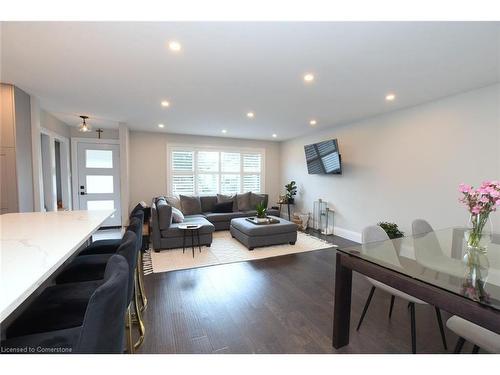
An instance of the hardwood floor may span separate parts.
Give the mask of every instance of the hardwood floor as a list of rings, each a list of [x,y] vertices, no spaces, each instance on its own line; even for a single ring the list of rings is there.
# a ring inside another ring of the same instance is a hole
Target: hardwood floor
[[[336,350],[331,346],[335,257],[336,252],[334,248],[260,260],[148,275],[144,278],[149,305],[144,314],[147,331],[145,340],[138,353],[411,353],[410,324],[410,313],[404,301],[396,299],[392,319],[388,319],[390,296],[380,291],[376,291],[360,331],[356,333],[355,329],[371,285],[359,274],[354,274],[353,281],[351,339],[349,346]],[[417,353],[444,353],[434,310],[432,306],[416,306]],[[453,349],[457,337],[446,329],[449,351]],[[353,242],[336,237],[332,241],[340,246],[347,246]],[[450,316],[443,312],[444,321]],[[466,347],[465,352],[472,348]]]

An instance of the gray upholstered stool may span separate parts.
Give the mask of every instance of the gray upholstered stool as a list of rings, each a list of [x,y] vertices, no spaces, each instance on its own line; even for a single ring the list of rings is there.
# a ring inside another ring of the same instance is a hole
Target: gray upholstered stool
[[[257,225],[243,218],[236,218],[231,220],[230,229],[231,235],[243,244],[250,250],[252,250],[256,247],[260,247],[273,245],[284,244],[288,243],[294,245],[297,239],[297,225],[286,220],[276,217],[272,217],[279,220],[279,223],[262,225]]]

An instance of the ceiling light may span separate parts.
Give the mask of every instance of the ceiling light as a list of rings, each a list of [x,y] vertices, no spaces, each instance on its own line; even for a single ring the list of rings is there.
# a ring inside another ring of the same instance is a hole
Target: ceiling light
[[[81,118],[82,118],[82,125],[81,123],[78,130],[81,132],[87,132],[91,131],[91,126],[86,123],[86,119],[88,119],[88,116],[82,115],[78,116]]]
[[[225,130],[224,128],[222,131],[223,134],[226,134],[227,132],[226,128]]]
[[[305,74],[303,78],[305,82],[312,82],[314,79],[314,75],[312,73],[309,73]]]
[[[158,124],[159,129],[160,128],[164,128],[165,125],[163,124]]]
[[[311,126],[315,126],[317,123],[317,121],[313,119],[312,120],[311,119],[309,123]]]
[[[386,101],[391,101],[395,100],[395,96],[396,98],[395,94],[389,93],[391,94],[387,94],[385,98]]]
[[[273,139],[274,138],[277,138],[277,134],[272,134]]]
[[[181,48],[182,48],[180,43],[176,41],[173,41],[169,42],[169,49],[175,52],[177,52],[181,50]]]
[[[247,115],[248,118],[254,118],[254,113],[252,112],[248,112]]]
[[[161,102],[161,106],[164,107],[169,107],[170,105],[171,104],[167,101],[165,100]]]

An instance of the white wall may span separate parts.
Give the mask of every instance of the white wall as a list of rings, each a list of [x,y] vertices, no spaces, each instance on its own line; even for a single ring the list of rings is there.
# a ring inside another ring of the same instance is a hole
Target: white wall
[[[313,201],[319,198],[327,200],[336,211],[337,234],[357,239],[363,227],[384,220],[397,222],[404,231],[411,233],[411,221],[416,218],[425,218],[436,228],[467,224],[468,213],[458,202],[457,186],[462,181],[476,186],[486,179],[500,179],[500,86],[498,84],[436,101],[345,125],[322,130],[314,134],[284,142],[281,147],[281,185],[290,180],[296,180],[299,187],[297,209],[312,213]],[[331,138],[338,138],[343,164],[343,175],[307,175],[303,146]],[[492,224],[500,232],[500,212],[492,213]]]
[[[198,136],[130,131],[130,204],[133,205],[142,200],[149,204],[153,197],[167,193],[167,143],[182,144],[188,144],[202,146],[264,148],[266,153],[265,178],[265,190],[270,196],[270,206],[278,198],[280,187],[279,179],[280,161],[280,145],[276,142],[257,141],[217,137]]]
[[[58,119],[54,116],[48,112],[42,109],[40,112],[40,123],[42,127],[68,139],[71,137],[71,133],[70,126]]]

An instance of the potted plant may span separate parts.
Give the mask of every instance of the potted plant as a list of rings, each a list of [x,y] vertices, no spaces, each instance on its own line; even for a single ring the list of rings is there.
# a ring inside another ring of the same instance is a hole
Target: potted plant
[[[257,221],[262,222],[267,221],[267,209],[263,202],[261,202],[256,205],[257,219]]]
[[[377,225],[381,227],[387,234],[390,239],[393,239],[400,238],[404,236],[404,232],[400,231],[397,224],[396,223],[384,222],[379,222]]]
[[[292,204],[294,203],[294,198],[297,193],[297,188],[296,183],[295,181],[291,181],[291,182],[285,185],[287,203]]]

